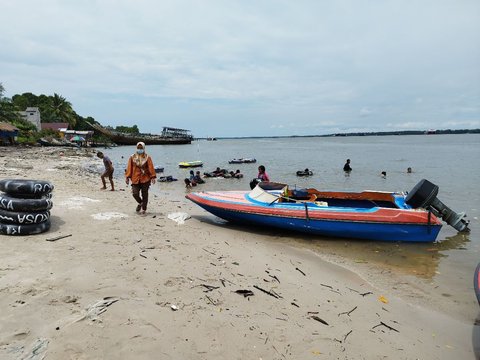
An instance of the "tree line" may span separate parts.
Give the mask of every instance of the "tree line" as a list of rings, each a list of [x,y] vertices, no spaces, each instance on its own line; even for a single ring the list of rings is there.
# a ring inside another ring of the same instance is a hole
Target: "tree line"
[[[22,130],[32,131],[36,129],[34,125],[24,119],[19,113],[19,111],[25,111],[27,107],[37,107],[40,111],[42,123],[55,123],[57,122],[68,123],[70,128],[76,130],[92,130],[88,123],[95,123],[99,124],[92,116],[84,117],[76,113],[71,103],[64,97],[56,93],[52,95],[36,95],[30,92],[14,95],[10,98],[4,97],[5,89],[2,83],[0,83],[0,121],[10,123]],[[117,126],[115,130],[124,132],[135,133],[139,132],[139,128],[135,125],[131,127],[125,126]]]

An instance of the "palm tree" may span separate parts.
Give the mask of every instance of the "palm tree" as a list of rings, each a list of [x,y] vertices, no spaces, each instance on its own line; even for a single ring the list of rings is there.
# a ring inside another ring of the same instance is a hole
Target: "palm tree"
[[[75,113],[70,102],[69,102],[62,96],[54,92],[54,96],[51,99],[51,105],[50,105],[53,117],[58,120],[68,122],[71,127],[74,127],[76,123]]]

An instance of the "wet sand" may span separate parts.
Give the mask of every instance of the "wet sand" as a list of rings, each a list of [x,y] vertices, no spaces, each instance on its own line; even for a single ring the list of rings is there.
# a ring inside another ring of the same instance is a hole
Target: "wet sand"
[[[372,264],[343,257],[339,250],[322,254],[285,235],[255,229],[250,231],[235,225],[220,225],[216,219],[185,199],[181,184],[163,184],[151,197],[147,216],[135,214],[135,203],[125,184],[116,182],[118,191],[102,191],[99,175],[85,172],[84,165],[101,162],[94,154],[70,149],[50,148],[13,149],[2,148],[0,154],[0,172],[3,178],[47,179],[55,185],[52,214],[52,227],[48,233],[29,236],[0,236],[0,358],[65,359],[184,359],[453,359],[475,359],[474,341],[479,339],[478,326],[473,326],[479,306],[472,301],[456,305],[456,311],[448,311],[452,300],[418,288],[415,282],[391,285],[389,269],[384,273]],[[167,217],[176,211],[192,216],[181,225]],[[70,236],[54,241],[45,240],[66,235]]]

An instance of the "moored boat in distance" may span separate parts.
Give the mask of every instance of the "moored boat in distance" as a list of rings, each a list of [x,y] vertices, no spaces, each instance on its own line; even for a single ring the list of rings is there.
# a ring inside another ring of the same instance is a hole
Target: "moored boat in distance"
[[[170,145],[191,144],[193,137],[189,132],[189,130],[167,127],[163,127],[162,133],[160,135],[150,134],[131,134],[119,132],[112,129],[107,129],[96,123],[88,123],[91,127],[104,135],[117,145],[135,145],[139,142],[143,142],[147,145]]]
[[[213,214],[229,221],[273,227],[332,237],[350,238],[385,241],[423,242],[434,242],[442,226],[441,218],[459,231],[468,231],[468,221],[464,220],[465,214],[452,211],[436,198],[438,187],[424,179],[407,195],[402,192],[365,191],[361,192],[320,191],[315,189],[291,190],[286,184],[270,183],[260,183],[251,191],[225,191],[190,193],[185,197]]]
[[[203,162],[199,160],[195,161],[185,162],[181,162],[177,165],[181,168],[188,168],[201,167],[203,166]]]
[[[256,163],[256,159],[254,158],[240,158],[238,159],[233,159],[229,161],[229,164],[233,164],[250,163]]]

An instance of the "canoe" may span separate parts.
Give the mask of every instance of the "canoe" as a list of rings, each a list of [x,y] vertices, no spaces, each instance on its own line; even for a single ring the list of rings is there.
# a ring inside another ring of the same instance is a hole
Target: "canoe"
[[[177,165],[181,168],[188,168],[201,167],[203,166],[203,162],[201,161],[192,161],[190,162],[181,162]]]
[[[185,197],[209,212],[225,220],[253,225],[265,226],[297,231],[323,236],[385,241],[426,242],[434,242],[443,224],[433,211],[423,208],[414,208],[407,203],[407,194],[400,192],[363,191],[359,192],[319,191],[315,189],[290,190],[287,185],[275,183],[260,183],[251,191],[223,191],[190,193]],[[458,214],[452,213],[461,216],[463,222],[464,213]],[[458,229],[467,227],[457,225]]]

